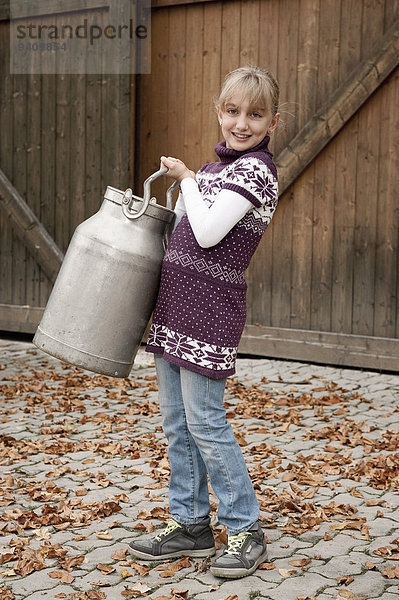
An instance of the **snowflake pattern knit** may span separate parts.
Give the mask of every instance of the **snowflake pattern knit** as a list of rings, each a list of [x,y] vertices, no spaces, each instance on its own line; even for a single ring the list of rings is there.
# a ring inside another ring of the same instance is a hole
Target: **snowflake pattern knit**
[[[237,348],[246,321],[246,291],[245,272],[265,230],[270,222],[278,201],[277,172],[268,148],[268,135],[259,145],[247,151],[237,151],[226,148],[225,142],[218,143],[215,150],[221,162],[205,164],[199,171],[196,177],[203,200],[210,208],[223,188],[240,193],[254,205],[219,243],[209,248],[201,248],[195,238],[187,216],[183,216],[171,237],[163,262],[160,289],[148,338],[147,351],[162,354],[165,360],[212,378],[223,378],[234,374]]]

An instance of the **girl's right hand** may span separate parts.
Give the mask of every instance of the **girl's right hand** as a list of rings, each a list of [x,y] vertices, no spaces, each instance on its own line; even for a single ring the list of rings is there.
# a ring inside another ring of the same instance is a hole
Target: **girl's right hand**
[[[189,177],[195,179],[195,173],[186,166],[180,159],[169,157],[161,156],[161,165],[162,165],[168,168],[168,172],[166,174],[171,177],[172,177],[180,182],[185,178]]]

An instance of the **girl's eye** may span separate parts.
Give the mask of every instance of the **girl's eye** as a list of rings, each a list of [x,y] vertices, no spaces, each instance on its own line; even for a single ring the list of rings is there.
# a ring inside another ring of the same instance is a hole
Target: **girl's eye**
[[[235,109],[231,108],[227,110],[228,114],[234,115],[237,114],[237,109]]]
[[[252,112],[252,117],[259,118],[261,118],[262,115],[260,113],[254,112],[253,114]]]

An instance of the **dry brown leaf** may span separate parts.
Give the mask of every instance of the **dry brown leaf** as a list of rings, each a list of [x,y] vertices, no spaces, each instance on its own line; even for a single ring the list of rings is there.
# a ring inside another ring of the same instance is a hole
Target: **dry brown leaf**
[[[102,600],[106,599],[106,595],[104,592],[100,591],[91,590],[91,591],[86,592],[87,598],[90,600]]]
[[[275,563],[271,562],[260,563],[259,568],[261,570],[271,570],[275,569]]]
[[[344,522],[340,523],[335,523],[329,526],[330,529],[334,531],[337,530],[341,530],[345,529],[348,525],[348,522]]]
[[[174,588],[171,589],[172,599],[175,600],[186,600],[189,592],[189,590],[178,590]]]
[[[340,590],[338,593],[337,600],[340,598],[344,598],[348,600],[354,600],[355,597],[353,592],[352,592],[348,590]]]
[[[399,578],[399,566],[396,566],[392,567],[388,567],[381,571],[381,574],[385,577],[389,578],[390,579],[395,578]]]
[[[338,584],[347,586],[354,581],[354,577],[349,575],[344,575],[346,576],[341,576],[336,578]]]
[[[131,572],[127,569],[122,569],[120,574],[122,578],[126,578],[134,574]]]
[[[384,546],[386,547],[381,547],[373,551],[374,554],[385,557],[386,556],[390,556],[392,553],[392,547],[390,546]]]
[[[102,572],[103,574],[107,574],[111,573],[115,571],[115,568],[110,565],[99,563],[96,568]]]
[[[98,531],[96,532],[96,536],[98,539],[105,540],[112,540],[113,538],[112,534],[107,530],[105,531]]]
[[[75,578],[69,573],[65,571],[55,570],[57,571],[52,571],[48,573],[48,574],[51,578],[58,579],[63,583],[71,583],[73,582]]]
[[[138,564],[138,563],[133,562],[129,565],[142,576],[144,576],[148,575],[149,570],[149,566],[145,565]]]
[[[76,555],[78,556],[74,556],[60,559],[58,563],[59,567],[64,569],[69,572],[75,567],[83,563],[85,559],[85,555]]]
[[[289,577],[294,574],[297,573],[296,569],[288,569],[282,568],[278,570],[281,576],[285,577]]]
[[[302,559],[294,559],[289,561],[289,564],[294,567],[304,567],[310,563],[312,559],[310,558],[304,558]]]
[[[114,560],[122,561],[126,559],[126,557],[127,549],[117,549],[111,556],[111,558]]]
[[[188,556],[184,556],[177,561],[173,563],[163,564],[156,567],[156,570],[160,571],[160,577],[164,578],[173,577],[176,572],[184,568],[187,568],[191,566],[191,562]]]
[[[7,586],[3,585],[0,589],[0,596],[1,600],[14,600],[15,597],[12,591]]]
[[[139,582],[135,584],[133,588],[129,588],[128,586],[125,586],[124,591],[120,593],[122,597],[130,599],[147,595],[147,593],[151,588],[145,584],[140,582]]]

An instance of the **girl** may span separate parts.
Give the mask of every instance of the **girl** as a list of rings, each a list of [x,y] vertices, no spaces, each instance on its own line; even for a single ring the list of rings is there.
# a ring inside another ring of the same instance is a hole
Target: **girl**
[[[246,319],[246,286],[244,273],[276,207],[278,196],[276,168],[268,148],[269,136],[278,125],[278,85],[269,71],[256,67],[242,67],[227,75],[216,108],[224,140],[215,147],[220,162],[205,164],[196,175],[179,159],[161,156],[161,163],[169,169],[168,175],[180,181],[181,192],[175,209],[177,222],[164,259],[159,293],[148,340],[147,351],[154,353],[159,389],[159,400],[171,469],[169,492],[170,521],[165,529],[153,539],[130,542],[130,550],[136,557],[149,560],[173,558],[185,555],[197,557],[211,556],[215,553],[214,539],[210,525],[207,474],[219,501],[218,518],[227,529],[228,543],[223,554],[212,563],[211,572],[216,576],[234,578],[250,575],[267,556],[265,539],[259,523],[259,507],[240,448],[226,419],[223,401],[226,378],[234,373],[237,348]]]

